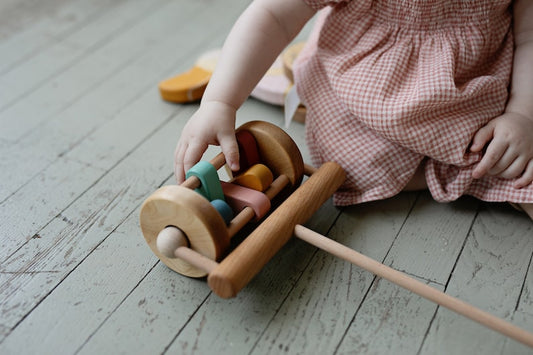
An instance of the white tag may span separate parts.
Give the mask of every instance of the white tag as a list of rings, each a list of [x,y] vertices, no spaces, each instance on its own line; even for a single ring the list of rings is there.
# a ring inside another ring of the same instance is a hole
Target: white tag
[[[299,97],[297,93],[296,87],[294,84],[290,89],[285,97],[284,111],[285,121],[285,128],[288,128],[301,102]]]

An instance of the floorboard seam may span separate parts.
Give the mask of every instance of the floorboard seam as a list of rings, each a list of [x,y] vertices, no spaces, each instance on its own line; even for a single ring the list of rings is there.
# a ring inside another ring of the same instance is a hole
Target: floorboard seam
[[[132,28],[139,23],[139,20],[146,17],[150,13],[154,12],[159,9],[157,6],[153,6],[151,12],[147,13],[142,13],[112,33],[86,49],[83,53],[75,57],[68,63],[64,66],[60,68],[37,84],[33,86],[19,96],[13,99],[8,103],[4,105],[0,109],[0,114],[7,109],[44,85],[74,66],[93,52],[102,47],[106,44],[109,43],[127,30]],[[82,97],[87,93],[83,93],[79,95]],[[67,108],[71,105],[67,105],[63,109]],[[98,83],[94,85],[97,86],[102,83]],[[78,97],[73,100],[77,102]],[[104,81],[108,80],[107,76]],[[93,90],[90,86],[89,90]],[[127,66],[121,66],[122,68]],[[78,29],[82,30],[83,28]],[[117,70],[118,73],[120,70]]]
[[[306,265],[302,269],[297,279],[296,279],[284,298],[282,300],[270,319],[259,336],[257,338],[250,350],[248,354],[251,355],[255,349],[257,345],[262,338],[264,334],[276,316],[283,305],[296,287],[300,280],[303,276],[305,272],[313,261],[319,251],[319,248],[314,247],[315,249]],[[337,215],[331,223],[327,230],[325,235],[327,236],[331,230],[335,225],[338,219],[341,216],[343,208],[337,214]]]
[[[337,354],[341,345],[343,342],[352,324],[355,320],[357,315],[368,296],[374,285],[378,276],[374,275],[371,282],[368,287],[355,312],[338,343],[333,352],[333,354]],[[403,228],[414,208],[420,196],[421,192],[418,192],[415,199],[402,223],[388,249],[381,261],[382,264],[387,258]]]
[[[160,262],[158,259],[152,266],[149,270],[125,296],[109,313],[100,323],[89,335],[86,339],[74,352],[74,354],[78,354],[83,348],[92,338],[98,331],[116,311],[128,298],[142,282],[153,270]]]
[[[459,260],[462,254],[466,244],[472,232],[473,227],[478,217],[480,210],[481,206],[482,205],[478,204],[475,215],[472,219],[470,226],[467,231],[463,242],[454,264],[446,281],[443,292],[445,293],[448,287],[458,263]],[[441,306],[437,304],[435,310],[424,335],[423,339],[417,352],[417,355],[420,355],[423,347],[426,341],[428,335],[431,329],[436,318],[438,312]]]

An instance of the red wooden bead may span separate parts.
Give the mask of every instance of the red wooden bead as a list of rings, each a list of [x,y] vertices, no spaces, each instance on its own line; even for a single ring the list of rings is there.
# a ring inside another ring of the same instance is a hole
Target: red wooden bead
[[[236,137],[239,148],[240,162],[239,160],[240,168],[240,173],[246,170],[250,167],[260,162],[260,157],[258,148],[257,143],[255,139],[251,133],[245,130],[241,130],[236,133]]]

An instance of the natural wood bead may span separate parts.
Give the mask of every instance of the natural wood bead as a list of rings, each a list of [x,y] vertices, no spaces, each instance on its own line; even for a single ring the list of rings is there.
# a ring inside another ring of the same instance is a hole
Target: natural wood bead
[[[183,232],[174,226],[170,226],[163,229],[158,235],[156,241],[157,250],[166,257],[170,258],[174,258],[176,249],[183,246],[188,246],[188,241],[186,237]]]

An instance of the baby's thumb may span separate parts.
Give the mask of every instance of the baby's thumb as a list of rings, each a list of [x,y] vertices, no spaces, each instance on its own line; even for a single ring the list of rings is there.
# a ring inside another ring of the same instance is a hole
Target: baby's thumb
[[[474,152],[478,152],[482,150],[485,146],[493,137],[493,127],[489,124],[488,124],[477,131],[474,136],[470,147],[470,151]]]
[[[231,136],[226,136],[219,140],[220,146],[225,157],[226,163],[228,164],[232,171],[237,171],[240,169],[239,164],[239,150],[235,135],[229,135]]]

